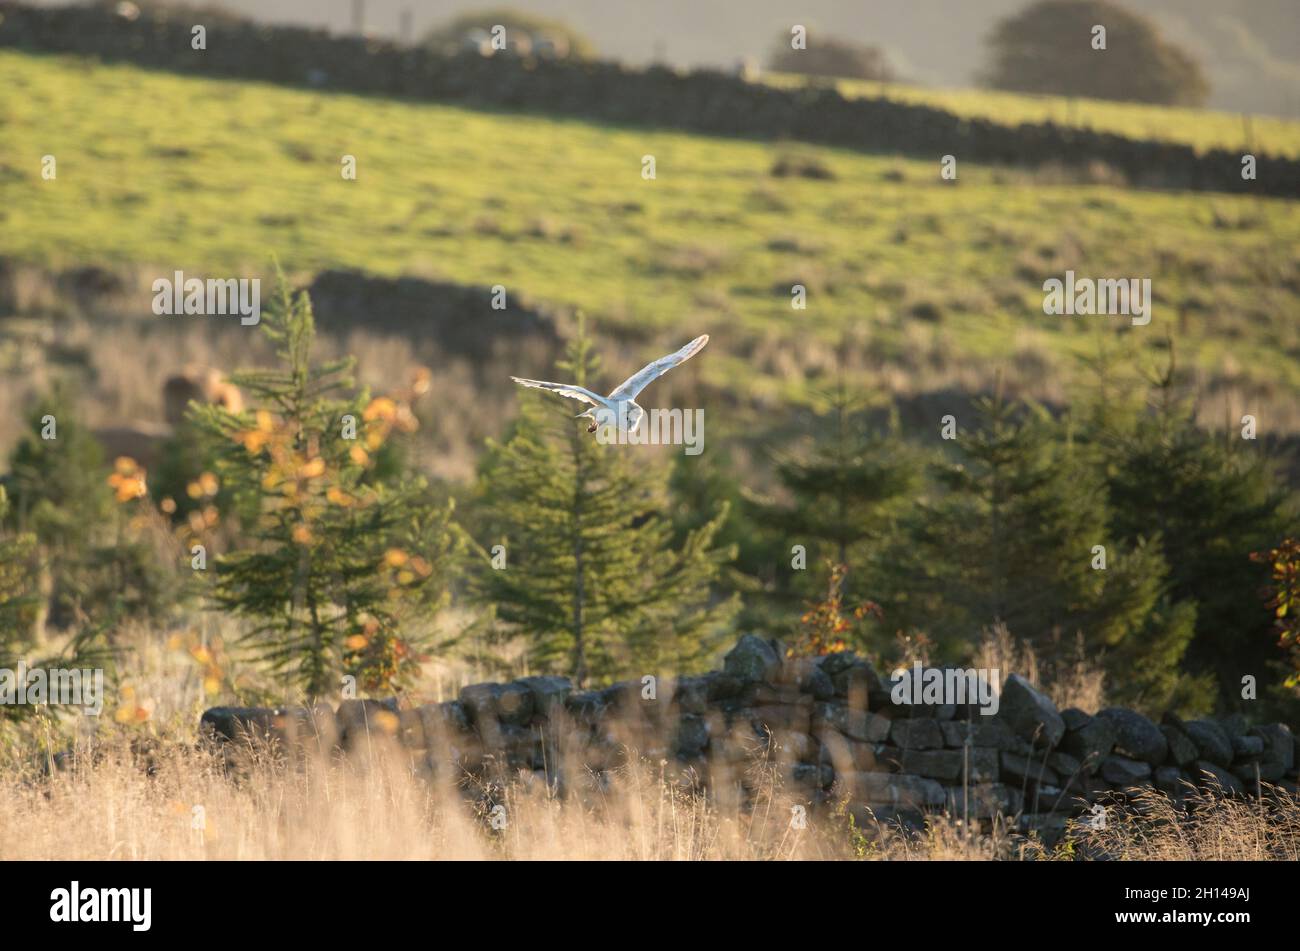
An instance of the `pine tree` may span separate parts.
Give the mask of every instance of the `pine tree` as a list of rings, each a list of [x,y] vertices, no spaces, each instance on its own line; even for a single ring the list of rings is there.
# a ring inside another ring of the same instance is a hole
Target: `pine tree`
[[[538,663],[570,674],[575,681],[690,667],[709,655],[736,606],[735,598],[716,598],[713,588],[735,550],[714,543],[726,515],[725,506],[674,546],[672,522],[662,514],[666,511],[666,476],[635,454],[644,447],[601,444],[574,421],[567,405],[542,395],[524,391],[518,420],[503,443],[492,442],[480,468],[478,499],[492,547],[505,546],[483,573],[481,596],[495,606],[498,617],[528,636]],[[558,369],[581,386],[598,371],[598,365],[582,322]]]
[[[831,412],[832,429],[826,438],[819,442],[808,458],[783,460],[777,466],[778,479],[794,498],[793,509],[773,511],[772,516],[792,536],[802,536],[823,544],[827,550],[817,553],[835,559],[837,564],[852,564],[854,550],[861,542],[880,536],[887,504],[907,493],[913,482],[913,472],[901,454],[891,451],[889,439],[869,436],[852,416],[849,400],[841,394],[836,399]]]
[[[338,687],[341,675],[352,675],[370,691],[391,691],[415,671],[431,617],[447,600],[450,576],[461,542],[451,522],[451,505],[438,502],[422,479],[377,479],[373,463],[392,433],[415,428],[408,408],[386,397],[374,398],[354,388],[351,358],[316,365],[311,358],[316,326],[306,292],[293,296],[281,275],[279,290],[261,324],[278,349],[280,368],[237,374],[232,380],[249,395],[252,408],[236,416],[215,405],[194,408],[194,421],[208,439],[222,487],[230,492],[243,532],[240,547],[217,558],[212,604],[251,621],[248,640],[270,664],[316,698]]]
[[[29,416],[27,430],[9,457],[11,517],[19,528],[35,533],[43,543],[60,553],[86,549],[109,521],[112,514],[112,496],[105,481],[106,463],[99,444],[74,416],[67,392],[57,389],[37,402]]]
[[[3,527],[10,506],[4,486],[0,486],[0,667],[12,669],[17,660],[25,659],[26,650],[33,645],[33,630],[38,609],[38,601],[33,557],[36,546],[36,537],[30,533],[7,532]]]
[[[1111,534],[1105,482],[1091,449],[1068,439],[1068,422],[1058,424],[1038,405],[1013,406],[999,397],[979,401],[982,426],[964,434],[957,444],[958,459],[939,468],[937,483],[943,494],[917,502],[881,571],[881,598],[886,621],[894,628],[928,630],[942,646],[955,650],[983,626],[1000,621],[1049,660],[1080,631],[1090,649],[1104,650],[1128,699],[1144,698],[1155,706],[1178,689],[1177,663],[1190,637],[1194,607],[1171,597],[1166,581],[1168,569],[1158,545],[1138,536],[1125,547]]]
[[[40,664],[40,659],[32,656],[32,651],[40,646],[35,637],[41,600],[38,593],[35,553],[38,539],[30,533],[19,533],[5,529],[5,520],[10,506],[4,487],[0,485],[0,668],[14,670],[20,662]],[[32,706],[0,705],[0,724],[7,720],[15,720],[31,714],[36,709]]]
[[[1142,534],[1157,536],[1170,569],[1170,596],[1197,603],[1195,635],[1186,653],[1186,669],[1216,678],[1221,702],[1231,707],[1241,706],[1241,675],[1265,670],[1275,655],[1268,637],[1270,618],[1254,594],[1268,581],[1267,566],[1251,561],[1251,552],[1277,544],[1287,531],[1286,496],[1280,480],[1252,444],[1241,449],[1242,439],[1229,443],[1197,427],[1180,399],[1162,396],[1157,412],[1122,430],[1113,430],[1103,437],[1110,462],[1109,488],[1116,538],[1128,541]]]
[[[127,503],[145,494],[145,476],[132,459],[114,460],[114,475],[110,475],[99,443],[77,420],[67,393],[59,387],[38,401],[30,415],[28,428],[10,456],[10,522],[20,532],[30,532],[38,541],[34,555],[41,605],[33,630],[38,641],[47,622],[72,629],[77,638],[87,637],[95,627],[106,632],[124,617],[160,618],[172,600],[165,580],[155,569],[150,545],[127,530],[125,515],[113,502]]]
[[[752,505],[748,503],[721,438],[711,432],[710,450],[697,455],[680,454],[672,464],[668,487],[674,546],[683,546],[692,534],[716,519],[717,513],[725,508],[726,515],[719,525],[713,539],[715,546],[736,549],[736,559],[723,570],[718,583],[719,591],[744,597],[760,590],[761,584],[755,574],[775,558],[762,550],[767,540],[759,540],[762,530],[751,516]]]
[[[793,545],[803,545],[807,564],[829,563],[840,567],[843,593],[861,599],[872,596],[865,575],[869,561],[893,531],[893,524],[901,503],[912,495],[918,482],[918,455],[897,438],[896,431],[872,432],[867,424],[865,399],[847,387],[841,375],[834,389],[824,395],[825,408],[816,425],[816,438],[808,454],[777,459],[776,477],[792,501],[788,504],[761,503],[757,517],[779,538],[780,568],[789,564]],[[808,571],[777,571],[774,598],[788,615],[797,604],[806,600],[825,583]]]

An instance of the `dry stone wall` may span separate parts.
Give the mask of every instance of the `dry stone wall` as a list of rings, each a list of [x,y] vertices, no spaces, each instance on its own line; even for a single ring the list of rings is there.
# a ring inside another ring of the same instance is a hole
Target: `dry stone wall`
[[[1240,152],[1219,150],[1199,154],[1189,146],[1142,140],[1048,123],[1011,127],[979,119],[964,119],[939,109],[878,99],[847,99],[831,88],[778,89],[714,71],[679,72],[664,68],[633,70],[614,63],[526,59],[512,56],[442,55],[355,36],[333,36],[324,31],[240,22],[206,22],[206,48],[198,52],[190,47],[194,13],[143,13],[131,20],[100,7],[36,7],[0,1],[0,47],[93,56],[178,72],[256,80],[333,90],[576,116],[596,120],[765,139],[791,139],[866,151],[908,154],[936,161],[948,153],[963,161],[1032,167],[1048,163],[1080,167],[1102,164],[1135,185],[1297,197],[1300,193],[1300,160],[1257,154],[1257,179],[1242,180]]]
[[[848,651],[817,658],[786,658],[782,644],[746,634],[725,657],[722,670],[669,682],[624,681],[599,690],[575,692],[566,678],[541,676],[464,687],[456,700],[404,709],[394,700],[350,700],[335,708],[213,708],[202,715],[201,731],[231,751],[246,734],[270,735],[301,748],[304,740],[347,751],[380,737],[406,747],[429,772],[490,779],[521,775],[563,785],[576,769],[601,775],[639,756],[664,765],[670,775],[702,787],[757,784],[756,762],[772,767],[785,795],[814,809],[846,801],[853,810],[919,827],[927,813],[944,812],[969,819],[1010,816],[1023,827],[1059,835],[1068,818],[1092,813],[1092,805],[1153,787],[1180,801],[1197,787],[1218,787],[1231,796],[1268,794],[1268,784],[1297,793],[1297,736],[1284,724],[1249,725],[1242,717],[1185,721],[1168,714],[1158,724],[1131,709],[1111,708],[1092,715],[1073,708],[1062,711],[1018,674],[1006,676],[992,716],[976,705],[952,703],[897,704],[891,686],[868,661]]]

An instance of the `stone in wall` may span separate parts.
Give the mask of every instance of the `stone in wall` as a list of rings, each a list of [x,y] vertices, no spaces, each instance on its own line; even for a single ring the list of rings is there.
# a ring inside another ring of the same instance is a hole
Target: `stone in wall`
[[[1226,767],[1230,765],[1232,760],[1232,747],[1230,738],[1220,725],[1211,720],[1194,720],[1186,723],[1184,728],[1188,736],[1196,746],[1202,759],[1217,766]]]
[[[1065,724],[1052,701],[1018,674],[1011,673],[1007,677],[1002,689],[998,714],[1016,735],[1036,746],[1050,748],[1059,744],[1065,733]]]
[[[1114,731],[1108,721],[1087,714],[1077,709],[1068,709],[1063,713],[1062,718],[1067,730],[1063,738],[1063,749],[1080,760],[1087,769],[1096,768],[1104,758],[1110,754],[1114,747],[1115,741]]]

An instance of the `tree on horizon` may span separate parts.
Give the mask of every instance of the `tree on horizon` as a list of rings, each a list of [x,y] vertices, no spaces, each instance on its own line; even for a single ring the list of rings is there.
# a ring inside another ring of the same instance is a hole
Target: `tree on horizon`
[[[982,79],[987,86],[1007,91],[1170,105],[1202,106],[1211,89],[1199,62],[1181,48],[1165,40],[1152,20],[1107,0],[1039,0],[996,24],[988,39],[989,61]],[[1094,49],[1094,31],[1095,26],[1105,27],[1105,49]]]

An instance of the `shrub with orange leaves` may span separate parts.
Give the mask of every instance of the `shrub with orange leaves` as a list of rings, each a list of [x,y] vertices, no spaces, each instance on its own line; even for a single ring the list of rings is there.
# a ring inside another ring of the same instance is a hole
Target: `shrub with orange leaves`
[[[208,697],[215,697],[220,693],[227,676],[226,670],[227,662],[220,636],[203,639],[195,632],[191,630],[184,632],[175,632],[168,637],[166,645],[169,650],[186,653],[196,666],[204,694]]]
[[[134,686],[127,684],[120,687],[118,704],[113,716],[115,722],[122,725],[131,726],[147,723],[152,717],[155,706],[153,699],[139,697]]]
[[[114,489],[115,498],[119,503],[147,496],[146,474],[136,461],[128,457],[122,456],[115,459],[113,471],[108,478],[108,485]]]
[[[873,602],[865,602],[856,606],[846,616],[844,612],[842,589],[848,566],[841,564],[828,564],[829,573],[828,592],[823,600],[809,604],[808,609],[800,618],[800,632],[787,652],[789,656],[819,656],[848,650],[850,640],[856,640],[862,623],[868,616],[880,617],[880,607]]]
[[[367,617],[362,622],[361,629],[345,638],[343,657],[345,668],[357,676],[359,684],[365,689],[372,691],[390,690],[400,679],[406,667],[420,660],[411,646],[404,638],[387,635],[379,618]]]
[[[1292,688],[1300,686],[1300,540],[1289,537],[1274,549],[1252,553],[1251,560],[1270,565],[1272,585],[1268,593],[1267,607],[1274,613],[1274,624],[1279,636],[1279,645],[1288,655],[1293,671],[1286,679],[1285,686]]]

